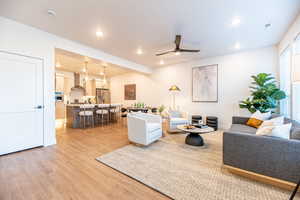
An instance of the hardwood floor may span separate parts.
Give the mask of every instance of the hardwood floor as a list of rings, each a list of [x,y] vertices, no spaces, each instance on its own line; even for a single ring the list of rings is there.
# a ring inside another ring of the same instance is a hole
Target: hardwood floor
[[[116,123],[111,125],[84,130],[76,129],[70,129],[60,126],[57,127],[57,145],[42,148],[38,148],[8,155],[0,156],[0,200],[64,200],[78,200],[127,199],[168,199],[167,197],[128,177],[96,161],[95,158],[108,152],[129,144],[126,127],[120,123]]]

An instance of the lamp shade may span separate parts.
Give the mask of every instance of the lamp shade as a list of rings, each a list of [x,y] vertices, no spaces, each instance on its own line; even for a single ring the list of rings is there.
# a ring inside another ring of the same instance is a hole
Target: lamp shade
[[[169,89],[169,91],[180,91],[179,87],[175,85],[172,85]]]

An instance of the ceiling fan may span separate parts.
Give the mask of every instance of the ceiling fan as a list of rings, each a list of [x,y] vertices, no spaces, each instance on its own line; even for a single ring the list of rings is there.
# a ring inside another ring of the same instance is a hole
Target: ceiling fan
[[[181,35],[176,35],[175,41],[174,42],[176,46],[174,50],[172,50],[160,53],[156,53],[156,56],[159,56],[171,53],[176,53],[185,52],[196,53],[201,51],[199,50],[184,49],[180,48],[181,39]]]

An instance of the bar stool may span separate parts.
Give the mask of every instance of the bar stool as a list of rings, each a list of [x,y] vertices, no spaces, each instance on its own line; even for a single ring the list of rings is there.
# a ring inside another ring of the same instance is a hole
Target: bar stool
[[[97,120],[99,123],[100,125],[100,120],[102,125],[104,124],[104,120],[107,124],[109,120],[109,109],[110,105],[108,104],[99,104],[97,105],[98,109],[96,111]]]
[[[124,123],[124,119],[128,118],[127,117],[128,111],[126,108],[122,107],[121,108],[121,117],[123,125]],[[126,122],[125,124],[127,124]]]
[[[121,104],[111,104],[110,107],[110,117],[111,121],[112,121],[116,122],[118,117],[118,113],[120,112],[120,108]]]
[[[122,114],[122,109],[123,105],[121,104],[117,104],[117,117],[121,120],[122,116],[123,112]]]
[[[82,126],[82,120],[83,122],[83,128],[86,128],[86,122],[93,127],[94,127],[94,109],[95,105],[87,104],[82,104],[84,105],[80,105],[80,113],[79,111],[80,122],[81,128]]]

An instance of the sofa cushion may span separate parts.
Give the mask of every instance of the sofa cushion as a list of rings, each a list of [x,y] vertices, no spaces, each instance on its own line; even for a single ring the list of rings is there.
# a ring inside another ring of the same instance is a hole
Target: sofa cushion
[[[286,118],[285,119],[285,123],[292,123],[292,125],[290,139],[295,139],[300,140],[300,123],[297,121]]]
[[[184,124],[188,123],[188,120],[184,118],[171,118],[170,120],[171,124]]]
[[[147,128],[148,132],[151,132],[161,129],[161,124],[159,123],[147,123]]]
[[[256,134],[257,129],[246,125],[240,124],[232,124],[232,125],[229,131],[227,132],[232,132],[237,133],[235,132],[241,133],[245,132],[244,133]]]

